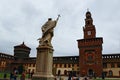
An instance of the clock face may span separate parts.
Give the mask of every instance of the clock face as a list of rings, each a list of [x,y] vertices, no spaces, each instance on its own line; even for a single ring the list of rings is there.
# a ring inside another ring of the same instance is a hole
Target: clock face
[[[91,31],[88,31],[87,34],[90,35],[91,35]]]

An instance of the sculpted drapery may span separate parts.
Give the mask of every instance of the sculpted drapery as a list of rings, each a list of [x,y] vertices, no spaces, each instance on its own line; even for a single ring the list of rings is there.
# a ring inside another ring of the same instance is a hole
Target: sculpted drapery
[[[39,40],[40,45],[43,46],[48,46],[52,47],[51,41],[54,34],[54,29],[56,26],[58,20],[60,16],[59,14],[56,20],[52,20],[52,18],[48,18],[48,20],[41,28],[42,32],[42,36]]]

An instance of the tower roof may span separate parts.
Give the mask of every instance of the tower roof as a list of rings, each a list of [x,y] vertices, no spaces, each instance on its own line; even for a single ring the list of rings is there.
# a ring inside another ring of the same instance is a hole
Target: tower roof
[[[22,44],[15,46],[13,47],[16,48],[25,48],[31,50],[31,48],[25,45],[24,41]]]
[[[86,13],[86,18],[91,18],[91,13],[92,12],[88,11]]]
[[[89,11],[87,11],[86,14],[91,14],[91,12]]]

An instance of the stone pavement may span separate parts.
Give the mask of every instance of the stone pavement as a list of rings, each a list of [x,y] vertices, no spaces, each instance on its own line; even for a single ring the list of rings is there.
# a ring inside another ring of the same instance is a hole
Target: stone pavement
[[[68,80],[68,77],[66,76],[62,76],[60,77],[56,77],[57,80],[64,80]],[[84,77],[78,77],[80,78],[76,77],[72,77],[71,80],[78,80],[76,79],[80,80],[84,80]],[[91,80],[93,79],[89,79],[87,80]],[[62,79],[60,79],[60,78],[61,78]]]
[[[57,79],[58,80],[64,80],[68,80],[68,77],[64,76],[62,76],[61,75],[61,79],[60,78],[60,77],[56,77]],[[120,80],[120,78],[106,78],[112,80],[114,79],[119,80]],[[84,77],[80,77],[79,80],[84,80]],[[1,80],[11,80],[9,79],[0,79]],[[25,80],[32,80],[27,78],[26,78]],[[87,79],[90,80],[94,80],[92,79]],[[76,79],[72,79],[70,80],[74,80]],[[19,80],[21,79],[16,79]]]
[[[57,80],[64,80],[68,80],[68,77],[64,76],[60,76],[62,77],[56,77]],[[71,80],[74,80],[78,77],[74,77],[74,79],[71,78]],[[83,80],[83,77],[80,77],[79,80]],[[1,80],[11,80],[9,79],[0,79]],[[26,78],[25,80],[32,80],[27,78]],[[19,79],[17,78],[17,80],[21,80]],[[91,80],[93,79],[88,79]],[[60,78],[61,78],[62,79],[60,79]]]

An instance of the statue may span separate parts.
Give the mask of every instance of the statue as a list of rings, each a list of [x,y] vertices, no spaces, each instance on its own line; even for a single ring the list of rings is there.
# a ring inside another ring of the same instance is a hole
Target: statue
[[[48,46],[52,47],[51,41],[53,36],[54,36],[54,29],[56,26],[57,22],[59,19],[60,15],[59,14],[56,20],[52,20],[52,18],[48,18],[48,21],[41,27],[42,33],[42,37],[38,39],[41,46]]]

